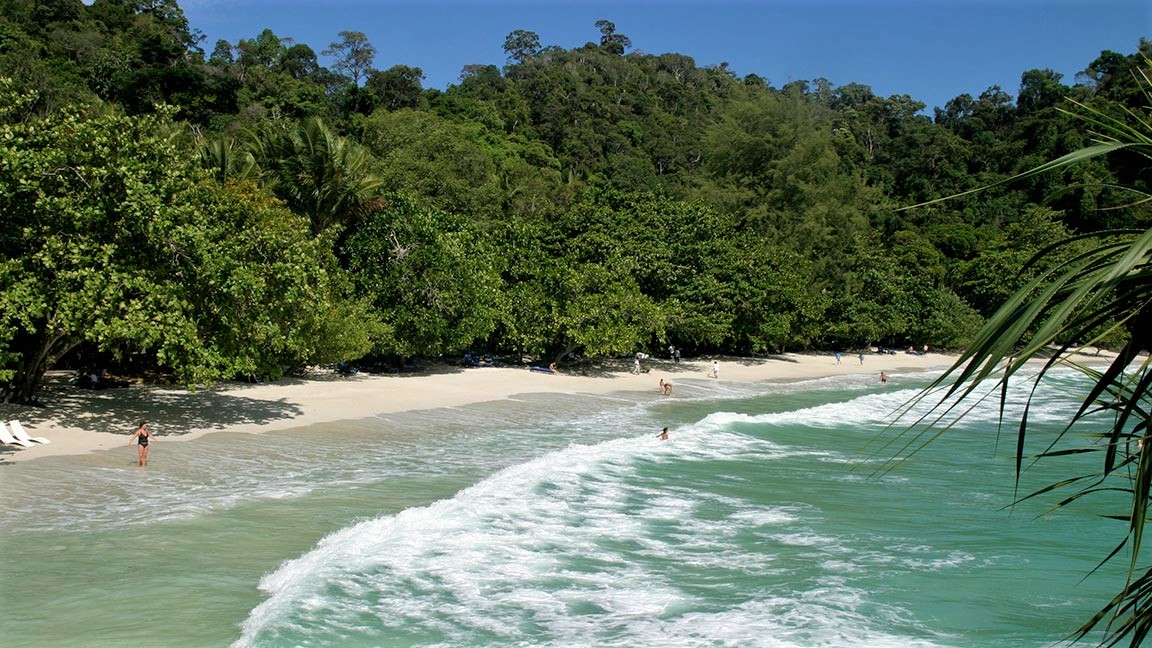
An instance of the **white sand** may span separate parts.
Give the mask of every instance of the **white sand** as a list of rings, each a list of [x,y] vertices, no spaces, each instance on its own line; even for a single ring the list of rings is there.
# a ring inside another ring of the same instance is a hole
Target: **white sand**
[[[478,368],[434,367],[418,374],[341,376],[323,373],[307,379],[288,379],[268,384],[229,383],[201,391],[141,386],[97,391],[78,389],[68,384],[63,373],[51,374],[40,397],[44,407],[0,406],[0,420],[20,419],[31,435],[48,437],[52,444],[26,448],[0,444],[0,461],[20,461],[55,455],[73,455],[128,445],[128,436],[139,419],[147,419],[160,444],[193,439],[214,431],[260,433],[332,421],[364,418],[378,414],[456,406],[499,400],[526,393],[598,394],[623,391],[649,391],[657,399],[660,378],[675,383],[680,379],[709,380],[713,358],[682,361],[677,365],[668,360],[648,359],[642,364],[649,373],[631,374],[631,360],[593,367],[586,376],[564,370],[559,376],[535,372],[522,368]],[[863,364],[857,357],[845,355],[839,365],[831,354],[774,356],[768,359],[720,358],[720,381],[750,382],[805,379],[850,374],[871,374],[879,380],[879,372],[942,370],[953,363],[955,356],[936,354],[917,356],[900,353],[896,355],[865,355]]]

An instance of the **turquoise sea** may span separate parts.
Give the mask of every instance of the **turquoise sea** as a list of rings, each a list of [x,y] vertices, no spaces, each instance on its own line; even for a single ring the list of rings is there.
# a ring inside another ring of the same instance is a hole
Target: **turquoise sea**
[[[923,374],[896,374],[883,386],[872,375],[750,386],[678,379],[675,398],[629,392],[610,396],[525,395],[509,401],[340,422],[263,435],[215,434],[184,443],[157,443],[147,470],[134,467],[135,448],[0,466],[3,500],[0,510],[0,643],[10,646],[115,648],[126,646],[346,647],[425,646],[1037,647],[1058,644],[1122,585],[1122,564],[1088,574],[1121,537],[1122,525],[1100,517],[1108,503],[1096,502],[1041,516],[1055,498],[1012,506],[1015,479],[1011,430],[997,444],[995,407],[983,406],[939,441],[880,476],[874,470],[899,450],[860,451],[882,431],[891,413],[927,382]],[[1069,418],[1082,387],[1070,373],[1043,386],[1033,420],[1042,435]],[[1040,465],[1027,472],[1021,491],[1063,476],[1062,467]],[[655,438],[663,425],[672,429],[670,442]]]

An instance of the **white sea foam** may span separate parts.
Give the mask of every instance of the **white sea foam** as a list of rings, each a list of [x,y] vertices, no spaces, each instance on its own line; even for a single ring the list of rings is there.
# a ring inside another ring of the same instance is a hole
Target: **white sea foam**
[[[577,445],[504,470],[444,501],[358,524],[328,536],[307,554],[287,562],[260,582],[268,597],[246,620],[238,647],[285,643],[320,644],[344,632],[368,638],[410,631],[424,644],[507,643],[529,645],[635,645],[643,643],[742,646],[830,646],[846,640],[861,646],[931,646],[936,644],[872,631],[865,615],[856,611],[863,594],[829,596],[825,601],[770,597],[716,610],[695,588],[728,588],[727,578],[715,581],[705,573],[766,577],[779,572],[772,552],[738,538],[751,533],[789,546],[836,547],[837,539],[802,530],[771,532],[797,524],[807,512],[798,506],[750,508],[745,500],[671,484],[646,468],[664,463],[727,460],[755,455],[759,462],[797,454],[771,442],[732,431],[733,424],[746,420],[742,415],[717,414],[678,430],[670,443],[650,437],[619,439],[588,446]],[[689,588],[673,574],[683,569],[705,580]],[[535,628],[529,641],[524,633],[527,627]]]
[[[998,406],[999,390],[992,381],[976,389],[975,400],[958,404],[955,396],[944,400],[942,392],[922,398],[920,389],[895,389],[868,394],[843,401],[783,412],[754,415],[716,412],[704,421],[722,427],[737,424],[762,424],[832,428],[849,424],[873,429],[891,424],[897,426],[910,425],[922,419],[944,425],[955,423],[963,413],[962,426],[983,426],[1005,421],[1011,424],[1021,418],[1030,399],[1029,421],[1038,424],[1067,422],[1079,402],[1073,394],[1083,394],[1083,378],[1071,369],[1056,369],[1045,379],[1044,388],[1032,392],[1036,372],[1025,370],[1011,381],[1002,413]]]

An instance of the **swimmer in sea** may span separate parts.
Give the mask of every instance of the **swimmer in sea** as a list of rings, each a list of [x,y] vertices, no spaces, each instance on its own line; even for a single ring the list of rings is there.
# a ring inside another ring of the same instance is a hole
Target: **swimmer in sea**
[[[669,435],[668,428],[664,427],[662,431],[658,436],[659,439],[663,440],[667,440],[669,439]]]
[[[146,420],[141,420],[130,438],[129,445],[131,445],[132,441],[136,439],[138,446],[138,465],[142,467],[146,466],[149,445],[153,435],[149,429]]]

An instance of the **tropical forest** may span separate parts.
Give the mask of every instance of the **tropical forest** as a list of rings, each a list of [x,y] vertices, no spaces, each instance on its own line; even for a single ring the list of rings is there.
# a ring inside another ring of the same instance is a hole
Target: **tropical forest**
[[[173,0],[0,0],[0,383],[5,401],[32,402],[47,369],[95,361],[193,386],[244,376],[279,376],[310,365],[363,361],[395,366],[472,351],[561,362],[655,352],[672,344],[691,355],[921,347],[963,350],[1010,295],[1079,251],[1056,243],[1105,231],[1152,227],[1152,208],[1129,191],[1149,188],[1148,159],[1124,148],[1040,173],[1026,173],[1096,142],[1083,114],[1125,118],[1148,110],[1140,83],[1152,46],[1144,39],[1125,52],[1103,51],[1072,79],[1048,69],[1021,70],[1019,88],[992,87],[931,108],[911,95],[878,96],[865,82],[778,81],[669,53],[648,53],[607,19],[588,25],[588,43],[564,50],[523,29],[507,34],[503,66],[462,62],[459,79],[445,89],[425,88],[420,67],[380,60],[365,34],[349,29],[312,45],[266,30],[235,42],[205,42]],[[1120,348],[1131,333],[1104,317],[1065,342]]]

